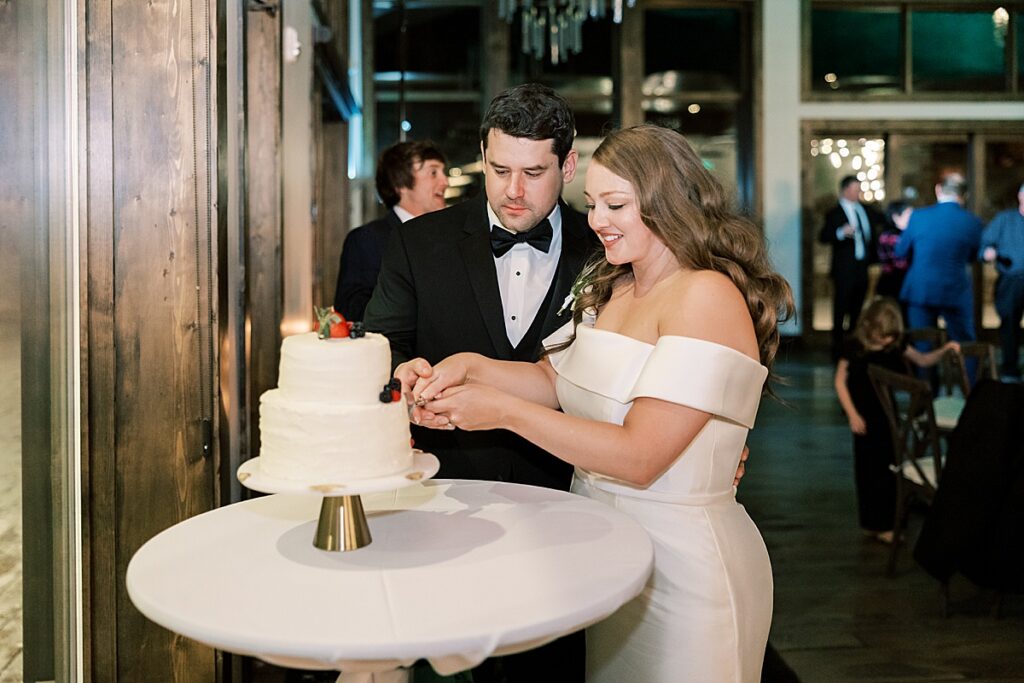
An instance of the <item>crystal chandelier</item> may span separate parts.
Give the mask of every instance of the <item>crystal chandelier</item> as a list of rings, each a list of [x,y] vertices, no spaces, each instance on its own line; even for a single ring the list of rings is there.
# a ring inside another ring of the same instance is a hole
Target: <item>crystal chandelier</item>
[[[605,19],[610,15],[613,22],[622,23],[624,6],[634,7],[637,0],[498,0],[498,16],[511,24],[518,12],[521,16],[522,49],[524,53],[530,54],[536,59],[543,59],[547,52],[552,64],[564,63],[570,54],[578,54],[582,48],[582,23],[589,19]]]

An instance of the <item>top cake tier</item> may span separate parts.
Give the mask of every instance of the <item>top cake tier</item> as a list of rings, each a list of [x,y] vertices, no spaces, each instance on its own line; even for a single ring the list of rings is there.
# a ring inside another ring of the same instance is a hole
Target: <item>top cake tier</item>
[[[316,333],[311,332],[286,337],[282,342],[278,386],[284,396],[292,400],[329,402],[339,404],[365,405],[378,402],[381,391],[390,379],[390,348],[387,339],[380,334],[368,333],[362,338],[319,339]]]

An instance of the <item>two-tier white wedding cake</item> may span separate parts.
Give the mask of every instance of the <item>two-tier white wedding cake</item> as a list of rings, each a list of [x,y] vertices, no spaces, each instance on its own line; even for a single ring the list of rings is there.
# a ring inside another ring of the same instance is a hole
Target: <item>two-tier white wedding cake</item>
[[[410,468],[413,462],[407,410],[404,400],[388,386],[390,378],[390,347],[385,336],[373,333],[357,338],[352,337],[320,339],[315,332],[286,337],[282,343],[278,387],[263,394],[260,401],[261,470],[266,476],[328,485],[391,475]]]

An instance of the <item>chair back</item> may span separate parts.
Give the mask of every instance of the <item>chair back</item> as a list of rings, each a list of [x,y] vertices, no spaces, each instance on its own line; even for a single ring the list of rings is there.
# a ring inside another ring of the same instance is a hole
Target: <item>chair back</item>
[[[915,345],[920,342],[929,344],[931,348],[937,348],[945,344],[948,340],[947,334],[945,329],[928,327],[929,328],[915,328],[906,330],[905,335],[908,342]]]
[[[927,381],[893,372],[878,366],[869,365],[868,374],[889,423],[894,455],[893,470],[903,483],[916,489],[926,501],[933,497],[941,476],[942,454],[933,406],[933,394]]]
[[[969,363],[971,358],[976,360],[975,383],[982,379],[990,379],[997,380],[999,376],[996,358],[996,350],[993,344],[985,342],[962,342],[960,352],[964,358]]]
[[[995,349],[994,345],[983,342],[963,342],[959,352],[951,350],[945,354],[942,361],[943,373],[948,380],[954,381],[960,389],[965,399],[975,384],[982,379],[998,379],[998,372]],[[970,373],[968,367],[972,368]],[[971,377],[973,371],[973,382]]]

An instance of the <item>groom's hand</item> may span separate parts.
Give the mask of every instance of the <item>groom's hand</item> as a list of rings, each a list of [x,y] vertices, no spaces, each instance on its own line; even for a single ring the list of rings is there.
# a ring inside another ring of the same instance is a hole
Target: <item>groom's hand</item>
[[[738,487],[741,480],[745,473],[745,463],[749,456],[749,447],[745,445],[741,454],[739,464],[734,479],[734,487]]]

